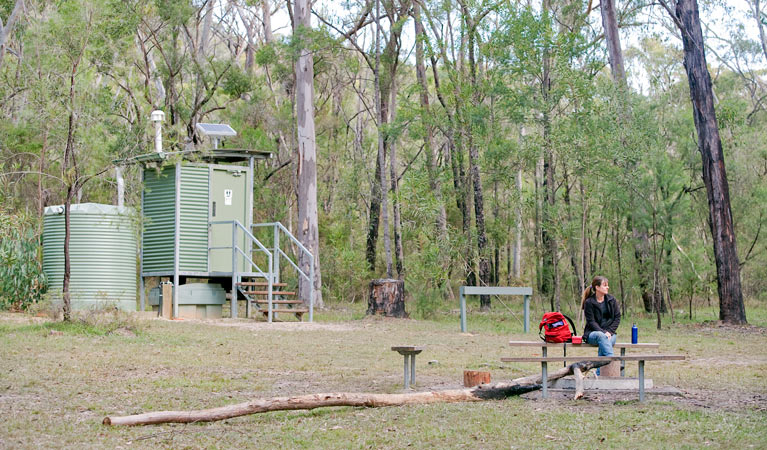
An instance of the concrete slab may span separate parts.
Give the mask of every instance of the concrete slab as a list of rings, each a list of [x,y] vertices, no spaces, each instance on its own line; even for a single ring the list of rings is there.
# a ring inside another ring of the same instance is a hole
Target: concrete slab
[[[588,378],[584,379],[584,390],[639,390],[639,382],[638,378],[620,377],[600,377],[598,378]],[[551,387],[553,389],[575,389],[575,379],[572,377],[566,377],[555,381]],[[652,379],[645,378],[645,389],[650,389],[654,388]]]

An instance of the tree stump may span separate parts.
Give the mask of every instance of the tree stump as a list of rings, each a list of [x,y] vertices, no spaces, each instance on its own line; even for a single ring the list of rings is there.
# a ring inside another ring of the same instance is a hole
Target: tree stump
[[[369,315],[378,314],[388,317],[407,318],[408,316],[405,310],[404,287],[404,280],[390,279],[375,279],[370,281],[370,291],[367,314]]]
[[[620,361],[613,361],[608,364],[600,368],[600,376],[607,377],[620,377]]]
[[[490,372],[468,370],[464,370],[464,387],[473,387],[482,384],[489,384],[491,381],[491,376]]]

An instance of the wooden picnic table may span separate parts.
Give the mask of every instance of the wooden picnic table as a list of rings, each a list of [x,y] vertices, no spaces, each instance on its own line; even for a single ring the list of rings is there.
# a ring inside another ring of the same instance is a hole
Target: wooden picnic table
[[[597,346],[584,342],[580,344],[566,343],[549,343],[542,341],[520,341],[510,340],[508,346],[517,347],[540,347],[542,350],[542,357],[548,357],[547,348],[561,348],[563,351],[563,356],[567,356],[567,348],[597,348]],[[626,356],[626,349],[659,349],[659,343],[639,343],[635,344],[624,342],[618,342],[612,347],[620,350],[620,356]],[[625,361],[621,360],[620,376],[625,376]]]
[[[619,356],[597,356],[543,357],[505,357],[500,360],[504,362],[540,362],[542,374],[541,378],[542,386],[542,398],[548,398],[547,362],[551,362],[568,361],[573,362],[590,361],[638,361],[639,369],[639,399],[641,403],[645,400],[644,377],[644,365],[645,361],[677,361],[686,359],[684,355],[670,355],[647,354],[643,355]]]

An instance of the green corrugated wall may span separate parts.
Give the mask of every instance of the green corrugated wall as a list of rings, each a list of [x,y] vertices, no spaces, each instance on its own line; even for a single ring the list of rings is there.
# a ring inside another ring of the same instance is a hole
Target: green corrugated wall
[[[143,272],[172,272],[174,268],[175,196],[175,166],[169,165],[159,171],[150,167],[144,171],[144,207],[145,227],[143,239]],[[180,189],[181,195],[180,253],[179,272],[208,272],[208,220],[209,168],[182,164]]]
[[[144,169],[144,183],[145,187],[143,203],[143,211],[145,223],[143,237],[143,272],[163,272],[174,271],[174,239],[175,217],[175,166],[167,166],[160,170],[150,168]]]
[[[206,272],[208,268],[208,213],[209,183],[209,167],[182,166],[181,175],[181,222],[180,245],[180,271],[193,271]]]
[[[120,310],[135,311],[137,287],[136,269],[137,255],[137,232],[129,210],[110,205],[86,203],[72,205],[70,211],[70,290],[73,310],[79,310],[102,306],[117,306]],[[51,206],[46,209],[44,220],[43,245],[43,270],[48,278],[51,293],[56,300],[60,299],[64,272],[64,236],[65,230],[63,206]]]

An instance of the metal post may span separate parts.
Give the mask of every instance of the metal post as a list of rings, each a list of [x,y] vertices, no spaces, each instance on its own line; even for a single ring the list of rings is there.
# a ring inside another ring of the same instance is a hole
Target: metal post
[[[413,354],[410,357],[411,367],[410,374],[411,386],[415,386],[416,382],[415,373],[415,362],[416,356],[417,355]]]
[[[280,283],[280,252],[279,254],[280,247],[280,243],[279,228],[275,223],[273,232],[273,236],[274,271],[272,275],[274,276],[275,283]]]
[[[408,362],[408,355],[404,353],[404,389],[409,389],[409,382],[410,380],[408,372],[409,365]]]
[[[528,295],[524,295],[524,333],[528,333],[529,331],[529,321],[530,323],[529,308],[530,296]]]
[[[639,370],[639,401],[644,403],[645,397],[644,374],[644,365],[645,361],[641,360],[640,360],[638,364]]]
[[[623,360],[621,360],[621,364],[620,375],[621,377],[625,377],[625,361]],[[626,349],[622,347],[621,350],[621,354],[622,358],[626,353]]]
[[[181,205],[181,164],[180,162],[175,165],[175,219],[174,242],[174,269],[173,282],[174,286],[173,297],[173,318],[178,318],[178,312],[179,280],[180,254],[180,235]]]
[[[310,280],[309,287],[310,285],[309,292],[310,296],[309,307],[309,322],[313,322],[313,315],[314,293],[314,257],[315,256],[311,255],[310,270]]]
[[[466,334],[466,305],[464,293],[464,286],[460,286],[459,290],[460,304],[460,316],[461,332]]]
[[[547,364],[546,360],[541,362],[542,368],[542,398],[548,398],[547,373]]]
[[[144,226],[143,219],[139,221],[141,227],[140,236],[139,261],[139,274],[140,294],[139,292],[140,300],[140,311],[144,311],[146,303],[145,296],[146,298],[143,272],[143,259],[144,237]],[[144,167],[140,171],[141,193],[141,217],[144,218],[144,189],[143,185],[144,181]]]
[[[273,280],[271,275],[268,278],[268,289],[267,293],[268,307],[268,323],[272,323],[273,319]],[[273,267],[273,255],[268,255],[268,269],[270,274],[272,273]]]
[[[232,285],[231,290],[231,318],[238,318],[237,303],[237,285],[236,287],[237,277],[236,273],[237,271],[237,251],[236,253],[237,244],[236,221],[232,221],[232,276],[231,281]]]
[[[566,357],[567,355],[567,342],[563,343],[563,357]],[[567,367],[567,365],[566,361],[563,361],[563,367]]]
[[[248,169],[249,175],[247,181],[247,206],[246,219],[247,223],[244,224],[245,228],[248,232],[253,233],[253,197],[254,175],[254,158],[251,156],[248,161]],[[253,243],[251,239],[247,239],[247,235],[245,240],[246,244],[246,255],[253,260]],[[247,272],[253,272],[253,267],[249,264]],[[251,305],[249,301],[247,305]]]
[[[140,302],[140,311],[144,311],[145,309],[145,283],[144,278],[140,273],[139,278]]]

